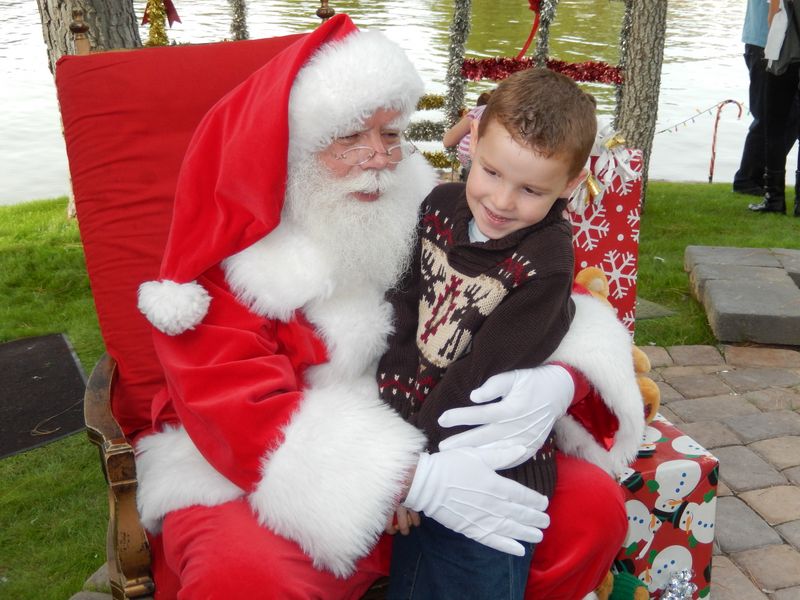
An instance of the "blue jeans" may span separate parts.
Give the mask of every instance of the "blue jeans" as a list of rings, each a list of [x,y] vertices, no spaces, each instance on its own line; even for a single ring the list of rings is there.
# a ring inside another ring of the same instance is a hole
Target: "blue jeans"
[[[422,514],[420,526],[412,528],[408,536],[398,534],[394,536],[390,574],[390,584],[387,600],[523,600],[533,552],[533,544],[520,542],[526,548],[525,556],[519,557],[492,549],[447,528]]]

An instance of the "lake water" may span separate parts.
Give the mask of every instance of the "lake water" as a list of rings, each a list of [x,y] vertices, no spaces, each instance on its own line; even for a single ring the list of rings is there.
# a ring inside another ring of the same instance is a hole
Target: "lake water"
[[[741,147],[750,119],[747,110],[747,73],[742,59],[741,28],[746,3],[741,0],[670,0],[658,116],[656,134],[650,168],[650,178],[680,181],[708,181],[715,111],[699,114],[727,98],[742,102],[746,110],[739,120],[736,105],[727,105],[722,111],[718,130],[714,181],[731,181],[740,157]],[[1,205],[62,195],[69,192],[68,170],[54,87],[47,60],[36,3],[31,0],[2,0],[0,15],[0,139]],[[339,12],[348,12],[361,27],[382,30],[405,48],[421,72],[429,93],[444,93],[449,33],[453,2],[442,0],[394,0],[363,2],[331,0],[331,5]],[[618,38],[624,7],[620,0],[561,0],[550,33],[550,55],[566,61],[602,60],[614,65],[618,60]],[[529,34],[533,15],[525,0],[472,0],[472,32],[467,44],[467,57],[515,56]],[[249,1],[248,27],[251,38],[308,30],[320,22],[313,13],[319,3],[308,0],[279,0],[268,2]],[[175,42],[210,42],[229,37],[230,16],[228,0],[174,0],[183,22],[168,32]],[[614,88],[603,85],[587,86],[597,97],[601,114],[612,116],[614,108]],[[479,92],[495,85],[489,81],[467,84],[467,104],[471,104]],[[144,0],[135,0],[137,15],[142,13]]]

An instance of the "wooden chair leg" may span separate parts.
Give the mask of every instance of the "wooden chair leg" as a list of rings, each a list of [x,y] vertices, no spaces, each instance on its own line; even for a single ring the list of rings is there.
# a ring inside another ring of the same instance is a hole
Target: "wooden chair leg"
[[[90,375],[84,399],[84,416],[90,441],[98,447],[103,471],[108,485],[109,521],[107,536],[107,557],[109,578],[114,600],[143,599],[151,597],[155,588],[150,571],[150,557],[149,546],[145,532],[140,522],[136,502],[137,481],[133,450],[111,412],[111,389],[115,368],[114,360],[106,354],[98,362]]]

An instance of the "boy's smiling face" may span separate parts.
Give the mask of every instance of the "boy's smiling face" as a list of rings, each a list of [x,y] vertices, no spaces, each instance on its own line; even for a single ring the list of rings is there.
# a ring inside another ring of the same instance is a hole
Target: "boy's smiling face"
[[[490,239],[498,239],[541,221],[548,213],[557,199],[568,195],[585,175],[583,171],[573,178],[569,176],[569,162],[558,155],[547,157],[516,141],[502,125],[494,120],[487,125],[482,136],[478,136],[478,121],[473,119],[471,129],[471,145],[472,164],[467,181],[466,192],[468,204],[479,230]]]

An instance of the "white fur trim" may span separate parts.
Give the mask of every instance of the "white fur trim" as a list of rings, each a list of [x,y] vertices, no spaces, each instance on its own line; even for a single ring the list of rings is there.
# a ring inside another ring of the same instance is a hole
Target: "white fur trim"
[[[422,79],[402,49],[379,32],[361,31],[350,34],[342,40],[327,44],[310,59],[297,75],[290,94],[289,109],[290,141],[289,161],[325,148],[333,138],[355,132],[365,118],[380,108],[399,110],[402,116],[397,124],[401,129],[405,127],[424,89]]]
[[[398,176],[402,178],[407,187],[404,193],[413,194],[413,197],[418,198],[418,207],[439,182],[438,172],[425,158],[421,152],[416,152],[399,163],[397,169]]]
[[[244,491],[224,477],[206,461],[183,428],[166,427],[164,431],[143,437],[136,445],[136,463],[138,483],[137,504],[143,525],[154,534],[160,531],[162,518],[169,512],[193,505],[214,506],[244,496]]]
[[[586,597],[585,595],[584,600],[599,600],[597,594],[594,592],[590,592]]]
[[[195,281],[187,283],[179,283],[169,280],[143,282],[140,286],[138,292],[138,308],[153,326],[167,335],[177,335],[193,328],[200,323],[207,313],[211,298],[207,291]]]
[[[222,267],[225,271],[227,281],[239,300],[257,314],[268,318],[289,321],[296,310],[312,299],[327,297],[332,292],[331,270],[324,255],[318,251],[309,238],[284,221],[266,236],[246,249],[222,261]]]
[[[364,377],[358,383],[308,390],[299,409],[284,430],[285,440],[274,453],[264,458],[262,470],[263,477],[249,499],[261,522],[277,533],[297,542],[312,559],[316,567],[327,569],[342,578],[352,573],[355,561],[369,552],[380,535],[401,491],[403,481],[424,445],[424,436],[380,401],[374,380]]]
[[[392,330],[392,306],[385,301],[383,291],[364,285],[358,289],[339,289],[328,299],[311,302],[304,310],[304,314],[315,327],[325,342],[329,357],[328,362],[309,368],[308,379],[315,387],[334,384],[366,375],[374,378],[378,361],[387,348],[387,339]]]
[[[616,477],[636,456],[645,427],[643,402],[636,380],[633,366],[631,340],[628,330],[619,322],[611,308],[590,296],[579,294],[573,294],[576,310],[575,317],[567,334],[549,360],[561,361],[574,367],[583,373],[600,394],[606,404],[619,421],[619,427],[611,450],[607,451],[597,443],[591,435],[568,414],[557,422],[556,427],[558,445],[563,451],[589,460]]]

